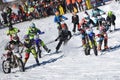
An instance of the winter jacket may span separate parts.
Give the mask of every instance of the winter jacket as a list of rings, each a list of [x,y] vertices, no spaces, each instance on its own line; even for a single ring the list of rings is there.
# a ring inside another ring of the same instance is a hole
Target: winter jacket
[[[35,40],[31,40],[27,41],[24,41],[24,46],[27,48],[32,48],[35,42],[33,41]]]
[[[18,33],[19,32],[21,31],[19,29],[14,27],[13,29],[7,31],[7,35],[13,35]]]
[[[77,0],[78,3],[81,3],[83,1],[81,0]]]
[[[107,16],[106,20],[112,22],[116,20],[116,17],[113,13],[111,16]]]
[[[71,0],[66,0],[66,4],[68,5],[71,4]]]
[[[72,23],[78,24],[79,22],[79,16],[77,15],[73,16],[72,17]]]
[[[59,39],[63,41],[68,40],[72,37],[72,35],[70,31],[68,30],[62,30],[59,35],[57,39]]]
[[[38,28],[34,27],[36,28],[28,28],[27,34],[29,35],[30,39],[33,39],[36,34],[37,36],[37,32],[39,34],[44,34],[44,32],[41,32]]]
[[[67,17],[66,17],[62,15],[58,15],[60,16],[55,16],[54,19],[55,24],[56,23],[60,23],[63,19],[66,20],[67,20]]]
[[[72,0],[72,4],[75,4],[76,2],[76,0]]]

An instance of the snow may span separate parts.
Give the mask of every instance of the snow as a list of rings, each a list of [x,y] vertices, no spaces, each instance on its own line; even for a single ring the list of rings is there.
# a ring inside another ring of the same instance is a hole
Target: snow
[[[120,80],[120,53],[120,28],[119,24],[120,14],[119,12],[120,4],[117,3],[113,1],[110,2],[110,3],[104,6],[101,6],[100,8],[105,11],[109,11],[110,10],[114,12],[117,17],[116,24],[117,31],[110,33],[108,33],[109,38],[108,45],[111,47],[115,47],[115,49],[105,53],[104,55],[100,55],[96,57],[93,53],[92,49],[91,51],[91,55],[86,57],[81,46],[81,36],[73,36],[66,46],[62,46],[60,49],[61,52],[57,54],[50,54],[46,53],[42,48],[42,58],[40,59],[39,60],[41,64],[40,66],[37,66],[32,54],[31,55],[26,65],[26,70],[25,72],[21,72],[13,70],[12,69],[12,73],[8,74],[4,74],[2,71],[1,66],[0,67],[0,80],[45,80],[90,80]],[[23,35],[25,34],[28,27],[31,22],[35,22],[37,26],[37,27],[41,29],[41,31],[45,31],[45,34],[44,34],[40,36],[42,40],[46,43],[53,40],[57,37],[58,33],[56,26],[56,25],[53,21],[54,16],[50,16],[50,17],[42,19],[29,21],[14,25],[15,27],[19,28],[21,32],[17,35],[19,35],[21,40],[23,39]],[[5,54],[4,48],[5,44],[9,39],[8,35],[7,37],[6,34],[6,30],[9,28],[5,28],[0,30],[0,48],[1,52],[0,55],[1,57],[4,52]],[[72,27],[71,18],[71,14],[69,13],[64,15],[68,17],[68,19],[69,20],[65,21],[68,25],[69,26],[69,30],[72,31],[73,25]],[[49,44],[46,46],[52,50],[51,52],[55,52],[55,48],[58,42],[53,43]],[[81,20],[83,13],[83,12],[79,13],[78,14]],[[0,66],[2,62],[0,58]],[[90,12],[91,12],[91,10],[87,11]]]

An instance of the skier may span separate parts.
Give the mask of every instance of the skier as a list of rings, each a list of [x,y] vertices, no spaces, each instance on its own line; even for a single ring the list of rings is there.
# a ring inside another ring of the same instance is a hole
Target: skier
[[[72,36],[70,31],[64,27],[64,29],[63,27],[59,35],[55,40],[55,41],[59,40],[59,42],[56,48],[56,52],[58,52],[58,51],[64,41],[64,45],[70,40]]]
[[[115,29],[115,23],[116,17],[113,13],[112,11],[108,11],[108,13],[106,19],[106,20],[110,26],[110,30],[111,32],[111,27],[113,24],[114,28],[115,31],[116,27]]]
[[[95,36],[97,36],[98,46],[98,51],[99,51],[103,50],[101,49],[103,40],[104,42],[104,50],[108,49],[108,38],[107,31],[107,27],[104,26],[104,22],[101,22],[103,23],[99,23],[101,24],[99,28],[99,33]]]
[[[10,23],[9,26],[9,30],[7,30],[7,35],[10,36],[10,40],[12,40],[14,35],[16,35],[18,38],[19,39],[18,35],[16,34],[20,32],[21,31],[17,28],[13,27],[12,23]]]
[[[29,36],[30,35],[24,35],[24,43],[23,44],[25,49],[25,53],[24,66],[29,58],[31,52],[32,53],[36,61],[37,65],[39,65],[39,62],[37,54],[35,47],[35,41],[30,39]]]
[[[54,22],[57,23],[58,26],[57,27],[59,32],[62,28],[61,25],[61,23],[63,20],[67,20],[68,18],[62,15],[61,16],[57,10],[55,13]]]
[[[71,13],[73,14],[72,18],[72,22],[74,26],[74,27],[72,31],[75,33],[76,31],[76,25],[79,25],[79,17],[75,12]]]

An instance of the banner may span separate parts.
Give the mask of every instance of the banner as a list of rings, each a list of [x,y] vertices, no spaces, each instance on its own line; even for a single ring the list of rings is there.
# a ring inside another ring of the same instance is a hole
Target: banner
[[[3,2],[4,3],[16,1],[17,0],[2,0]]]

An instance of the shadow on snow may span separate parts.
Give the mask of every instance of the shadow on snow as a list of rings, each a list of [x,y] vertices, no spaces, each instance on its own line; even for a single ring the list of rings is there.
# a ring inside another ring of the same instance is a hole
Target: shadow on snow
[[[41,63],[40,64],[40,65],[35,64],[25,67],[26,70],[29,69],[39,66],[45,65],[51,63],[52,63],[62,58],[63,58],[64,55],[62,55],[56,58],[52,58],[46,61],[44,61]]]

